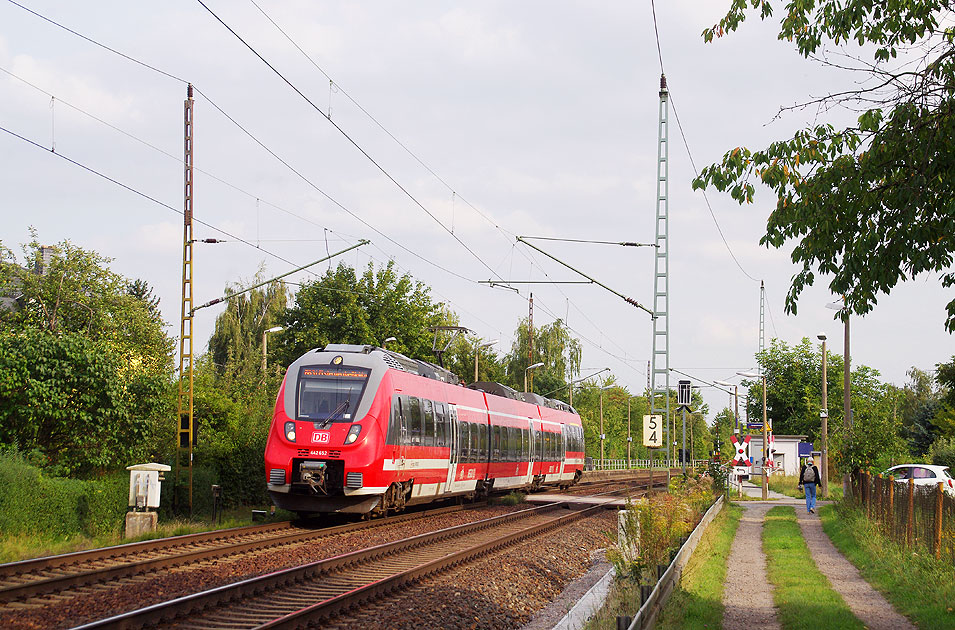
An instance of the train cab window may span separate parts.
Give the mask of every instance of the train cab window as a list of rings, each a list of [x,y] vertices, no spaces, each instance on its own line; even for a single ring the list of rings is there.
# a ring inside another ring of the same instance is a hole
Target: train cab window
[[[420,400],[416,397],[406,397],[407,407],[404,411],[404,418],[406,422],[408,445],[421,445],[422,433],[422,426],[421,407]]]
[[[296,419],[328,424],[335,422],[352,423],[370,374],[370,370],[359,368],[336,366],[305,366],[300,369],[297,385],[296,410]]]
[[[421,446],[434,446],[435,442],[435,419],[432,400],[421,399],[421,404],[423,419],[423,430],[421,442]]]

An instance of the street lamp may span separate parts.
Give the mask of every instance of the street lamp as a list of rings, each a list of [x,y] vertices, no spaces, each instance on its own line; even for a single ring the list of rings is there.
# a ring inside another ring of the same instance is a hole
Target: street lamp
[[[543,362],[539,362],[526,367],[524,373],[524,389],[526,393],[528,390],[528,375],[527,377],[529,371],[534,370],[545,365]]]
[[[385,339],[384,339],[382,343],[382,347],[383,349],[387,349],[387,347],[388,343],[392,342],[397,341],[396,337],[392,336],[390,336]]]
[[[479,344],[475,348],[475,369],[474,382],[478,382],[478,371],[479,353],[480,349],[491,346],[499,342],[497,340],[493,340],[491,341]]]
[[[826,343],[827,337],[825,333],[821,333],[816,336],[822,343],[822,379],[821,406],[820,415],[822,439],[822,446],[821,451],[822,465],[821,480],[824,498],[829,498],[828,485],[828,465],[827,434],[828,428],[827,424],[828,418],[827,393],[827,354]]]
[[[262,337],[262,358],[261,367],[263,375],[265,374],[267,367],[267,334],[284,330],[283,326],[276,326],[263,330]]]
[[[615,386],[613,385],[608,385],[600,387],[600,441],[601,448],[600,459],[600,468],[603,469],[604,465],[604,444],[605,438],[603,418],[603,391]]]
[[[763,408],[763,449],[762,472],[762,500],[768,500],[768,482],[767,469],[768,447],[767,414],[766,389],[766,375],[747,372],[737,372],[738,375],[748,378],[762,378]]]
[[[735,401],[734,422],[734,433],[739,433],[739,423],[738,404],[739,400],[738,391],[738,385],[729,383],[725,381],[715,381],[715,384],[728,387],[733,387],[734,389],[731,395]]]

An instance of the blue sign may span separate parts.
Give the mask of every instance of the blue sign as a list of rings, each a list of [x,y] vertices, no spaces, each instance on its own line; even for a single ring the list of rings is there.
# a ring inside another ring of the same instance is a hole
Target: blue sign
[[[763,427],[763,423],[761,422],[751,422],[746,424],[747,428],[750,429],[762,429]]]
[[[797,456],[801,458],[806,457],[811,457],[813,449],[813,443],[805,442],[799,442],[798,445],[798,451]]]

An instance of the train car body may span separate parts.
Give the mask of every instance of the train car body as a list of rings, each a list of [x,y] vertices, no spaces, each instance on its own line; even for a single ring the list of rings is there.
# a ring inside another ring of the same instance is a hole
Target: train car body
[[[265,453],[265,465],[269,493],[276,506],[302,514],[326,512],[387,513],[409,505],[453,497],[477,497],[496,492],[574,484],[580,477],[585,459],[581,419],[569,405],[530,394],[521,394],[497,383],[476,383],[464,388],[451,373],[435,365],[372,346],[332,345],[306,353],[289,367],[276,401]]]

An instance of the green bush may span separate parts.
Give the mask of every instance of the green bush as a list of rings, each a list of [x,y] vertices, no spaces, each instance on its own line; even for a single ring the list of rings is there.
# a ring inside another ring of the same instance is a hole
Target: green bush
[[[949,438],[940,438],[931,445],[928,452],[928,457],[932,464],[938,465],[949,466],[955,475],[955,437]]]
[[[25,457],[13,452],[0,452],[0,530],[6,535],[29,534],[52,538],[80,534],[94,536],[117,531],[123,526],[128,494],[128,473],[121,471],[90,481],[53,477],[27,462]]]

